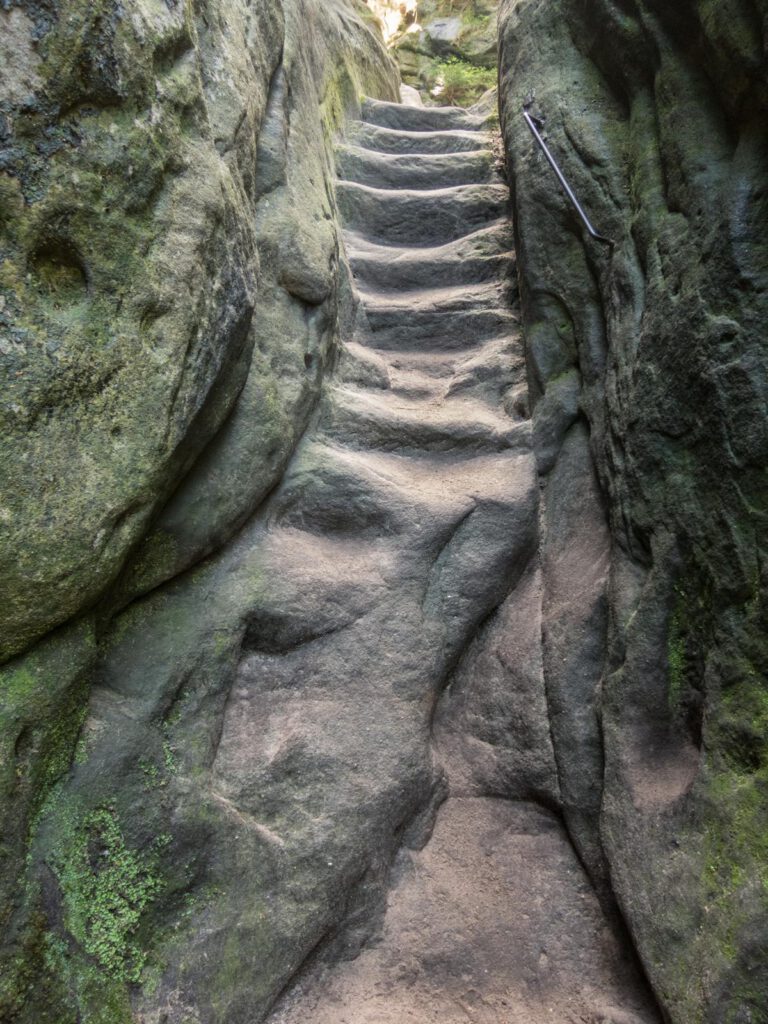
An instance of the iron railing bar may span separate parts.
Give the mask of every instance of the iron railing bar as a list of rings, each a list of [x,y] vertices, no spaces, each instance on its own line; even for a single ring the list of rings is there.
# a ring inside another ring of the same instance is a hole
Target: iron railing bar
[[[539,128],[543,127],[543,122],[532,115],[525,109],[523,115],[533,135],[556,175],[560,183],[585,226],[589,234],[596,240],[613,248],[615,247],[615,241],[601,234],[595,229],[560,168],[556,160],[540,133]]]

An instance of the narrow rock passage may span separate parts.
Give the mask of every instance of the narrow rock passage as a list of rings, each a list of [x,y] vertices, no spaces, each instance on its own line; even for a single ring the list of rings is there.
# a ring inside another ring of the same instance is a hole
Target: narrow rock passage
[[[275,1024],[467,1024],[649,1024],[658,1020],[650,998],[605,917],[556,813],[518,794],[539,793],[551,807],[557,802],[557,785],[546,714],[539,647],[536,484],[515,303],[507,190],[495,167],[491,142],[480,118],[455,109],[416,109],[370,101],[338,155],[338,197],[345,220],[347,250],[362,302],[354,336],[344,347],[338,383],[331,391],[317,439],[334,465],[335,492],[357,509],[356,537],[377,545],[397,537],[398,560],[410,561],[416,582],[424,550],[432,552],[422,597],[423,628],[401,609],[394,621],[380,620],[392,642],[416,645],[412,652],[397,651],[411,665],[412,681],[428,700],[424,739],[430,748],[436,776],[447,780],[448,794],[423,849],[402,848],[393,871],[386,915],[379,934],[353,959],[319,958],[269,1018]],[[464,654],[449,691],[434,709],[441,683]],[[361,473],[368,482],[364,503],[350,480]]]

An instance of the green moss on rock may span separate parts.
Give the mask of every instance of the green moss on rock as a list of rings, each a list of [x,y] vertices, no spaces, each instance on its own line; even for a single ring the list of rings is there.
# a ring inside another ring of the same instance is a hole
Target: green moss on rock
[[[100,808],[90,812],[72,828],[72,834],[64,840],[63,853],[56,867],[64,899],[66,927],[91,957],[116,981],[138,982],[146,958],[136,941],[136,934],[144,911],[163,889],[163,883],[157,872],[157,848],[147,855],[128,848],[114,809]]]

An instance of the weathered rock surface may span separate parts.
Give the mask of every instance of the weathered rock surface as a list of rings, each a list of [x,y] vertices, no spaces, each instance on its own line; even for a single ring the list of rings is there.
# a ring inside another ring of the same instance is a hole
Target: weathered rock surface
[[[445,353],[440,328],[450,313],[450,297],[416,285],[402,304],[400,291],[378,290],[359,309],[336,375],[276,491],[224,552],[125,610],[107,635],[84,735],[84,754],[49,806],[38,848],[41,879],[50,871],[59,880],[51,895],[65,929],[85,947],[72,955],[94,954],[98,921],[79,908],[82,851],[75,836],[61,845],[72,812],[93,830],[94,815],[106,806],[164,886],[144,908],[145,964],[130,947],[113,951],[126,978],[141,983],[132,998],[140,1020],[260,1020],[306,958],[344,923],[343,942],[352,947],[364,937],[398,847],[439,794],[440,777],[429,742],[431,718],[441,689],[469,639],[505,595],[519,565],[535,551],[536,484],[528,423],[499,400],[523,371],[520,359],[498,360],[518,339],[507,301],[513,283],[503,272],[493,292],[500,311],[483,335]],[[469,187],[472,206],[492,222],[491,252],[507,253],[511,234],[497,183]],[[394,204],[392,241],[408,245],[399,252],[416,257],[424,226],[420,217],[402,218]],[[451,212],[462,194],[459,187],[442,198],[449,217],[440,223],[442,244],[450,245]],[[423,212],[433,218],[441,197],[427,190]],[[383,208],[373,219],[379,241],[386,224]],[[346,221],[349,227],[365,232],[368,221]],[[493,299],[483,293],[477,301],[482,313]],[[418,330],[398,332],[417,315]],[[348,250],[354,273],[356,252],[351,239]]]
[[[355,959],[318,975],[294,992],[270,1019],[271,1024],[420,1024],[437,1020],[443,1024],[547,1024],[552,1021],[609,1021],[613,1024],[642,1024],[658,1020],[613,935],[608,930],[595,895],[558,820],[535,805],[489,798],[451,798],[440,811],[431,840],[423,850],[406,853],[400,860],[380,940]]]
[[[331,135],[366,92],[395,98],[398,81],[373,24],[350,4],[227,3],[27,4],[0,9],[0,370],[4,376],[1,469],[2,656],[17,655],[0,670],[0,743],[2,825],[0,1015],[1,1019],[121,1021],[128,1013],[124,991],[137,967],[128,937],[156,886],[118,824],[133,799],[130,776],[103,777],[90,819],[56,789],[72,758],[110,622],[122,606],[182,573],[232,537],[274,487],[311,416],[349,303],[334,199]],[[108,846],[112,874],[61,879],[62,857],[85,839]],[[49,850],[38,879],[21,880],[32,831]],[[120,729],[110,739],[115,759],[145,758]],[[56,807],[60,829],[43,824]]]
[[[196,19],[186,6],[139,5],[126,17],[117,6],[29,4],[1,12],[3,44],[23,58],[31,90],[21,93],[11,64],[3,89],[2,225],[3,353],[2,489],[4,506],[0,571],[3,581],[0,655],[6,658],[92,603],[114,578],[156,508],[224,420],[247,374],[258,267],[255,233],[255,145],[282,47],[283,17],[279,5],[232,5],[229,30]]]
[[[767,180],[766,4],[741,0],[729,3],[590,0],[506,0],[501,13],[501,110],[513,195],[535,447],[543,479],[544,661],[565,819],[596,884],[614,891],[659,999],[675,1024],[768,1020],[768,752],[765,541],[766,391],[765,369]],[[524,103],[545,120],[547,140],[597,228],[616,241],[613,250],[589,239],[521,118]]]
[[[19,1024],[367,1024],[390,1021],[658,1024],[660,1013],[675,1024],[752,1024],[768,1020],[768,730],[765,541],[766,51],[767,10],[756,1],[507,0],[502,12],[502,109],[518,255],[486,105],[465,111],[363,100],[364,92],[395,100],[399,84],[374,23],[357,2],[29,3],[0,8],[0,370],[3,374],[0,656],[0,1019]],[[611,249],[586,238],[523,122],[522,104],[546,116],[548,139]],[[435,27],[435,46],[462,45],[462,34]]]
[[[21,663],[41,690],[66,642],[72,667],[46,699],[48,717],[58,714],[55,755],[23,737],[16,744],[17,778],[30,789],[15,856],[27,855],[27,874],[9,922],[7,963],[15,958],[13,982],[4,992],[6,1016],[18,1021],[171,1024],[292,1020],[372,1019],[442,1014],[446,1020],[549,1020],[554,1010],[634,1024],[656,1024],[657,1014],[627,950],[579,864],[562,825],[563,800],[542,657],[543,604],[538,473],[528,409],[505,190],[480,116],[367,102],[339,152],[338,202],[345,228],[345,253],[334,252],[341,276],[298,278],[308,324],[320,324],[315,350],[293,329],[320,400],[292,419],[294,432],[307,425],[270,495],[259,489],[272,470],[249,445],[262,375],[252,370],[226,426],[181,484],[118,583],[103,617],[87,619],[35,648]],[[299,199],[280,178],[263,202],[278,204],[280,223],[257,218],[257,238],[267,253],[265,279],[288,296],[291,208]],[[280,149],[282,96],[310,86],[293,67],[291,46],[274,81],[257,150],[265,176]],[[286,302],[268,290],[261,300],[269,324],[284,324]],[[154,536],[174,535],[173,557],[149,557]],[[307,124],[298,114],[289,124],[305,147]],[[229,480],[237,497],[221,504]],[[307,156],[301,174],[317,170]]]
[[[537,472],[525,403],[519,403],[523,366],[510,286],[509,224],[498,202],[490,135],[473,128],[478,150],[449,154],[464,173],[486,163],[469,195],[495,219],[476,231],[471,215],[452,220],[455,203],[469,185],[444,188],[434,150],[436,136],[452,149],[451,127],[468,137],[467,115],[449,109],[417,111],[369,102],[362,115],[403,135],[410,153],[406,160],[353,146],[340,149],[339,170],[372,188],[365,205],[346,202],[347,247],[362,303],[360,324],[345,352],[341,376],[355,387],[337,392],[345,409],[343,441],[356,449],[355,466],[375,470],[383,485],[368,500],[365,519],[345,529],[346,543],[360,543],[363,521],[376,546],[386,547],[386,511],[398,489],[397,551],[388,580],[411,580],[423,597],[415,617],[401,592],[396,610],[369,584],[370,608],[352,627],[359,653],[347,657],[359,676],[360,649],[370,650],[374,661],[356,682],[343,681],[344,704],[355,703],[363,690],[377,744],[396,745],[431,767],[409,797],[421,811],[403,833],[385,909],[370,903],[368,927],[354,914],[333,940],[324,943],[268,1019],[273,1024],[367,1024],[406,1021],[542,1024],[554,1018],[637,1024],[659,1020],[630,955],[607,918],[560,822],[561,800],[549,723],[541,653],[542,613]],[[386,731],[390,696],[375,663],[397,689],[404,666],[417,672],[408,689],[414,702],[395,732]],[[382,776],[355,744],[354,768],[363,772],[370,818],[378,819]],[[327,507],[360,490],[341,476],[322,495]],[[332,716],[350,745],[363,726],[339,706]],[[306,523],[304,507],[318,484],[306,476],[290,516]],[[404,797],[390,787],[384,836],[388,835]],[[338,406],[317,424],[338,442]],[[336,666],[330,635],[324,639],[319,664]],[[343,769],[325,779],[335,795],[345,789]],[[492,311],[494,319],[474,330],[467,317]],[[418,727],[416,747],[403,729],[411,715]],[[389,214],[386,223],[368,209],[376,201]],[[335,800],[326,795],[327,812],[341,820]],[[416,210],[405,222],[399,213],[401,201]],[[382,610],[389,629],[372,635]],[[448,241],[442,235],[446,214],[453,225]],[[397,629],[396,657],[390,645],[392,627]],[[440,227],[439,244],[424,247]],[[396,850],[380,837],[381,852]],[[344,818],[355,821],[355,802]],[[381,447],[398,453],[383,459]],[[328,530],[328,511],[318,525]]]

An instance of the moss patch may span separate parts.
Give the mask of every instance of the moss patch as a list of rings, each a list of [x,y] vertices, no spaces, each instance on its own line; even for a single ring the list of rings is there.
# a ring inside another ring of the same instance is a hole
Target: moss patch
[[[164,888],[157,872],[157,850],[143,854],[128,847],[114,811],[109,808],[101,808],[89,813],[75,831],[67,857],[58,870],[65,902],[67,926],[73,935],[112,979],[137,982],[145,961],[145,954],[136,943],[136,935],[143,912]]]

